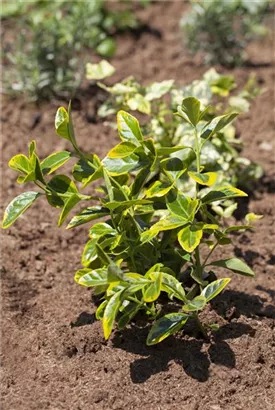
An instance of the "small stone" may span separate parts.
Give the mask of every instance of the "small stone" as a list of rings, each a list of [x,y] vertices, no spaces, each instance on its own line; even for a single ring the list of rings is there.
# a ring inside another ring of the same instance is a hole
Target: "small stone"
[[[272,144],[266,142],[262,142],[259,146],[259,149],[265,151],[272,151],[273,147]]]

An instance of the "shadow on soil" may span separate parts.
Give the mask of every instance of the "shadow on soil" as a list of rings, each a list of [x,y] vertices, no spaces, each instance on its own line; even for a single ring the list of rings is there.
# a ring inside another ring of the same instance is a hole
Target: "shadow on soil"
[[[187,375],[201,382],[207,381],[209,377],[209,368],[211,363],[224,366],[230,369],[235,367],[235,357],[234,353],[226,341],[227,338],[236,338],[245,334],[249,334],[253,333],[253,329],[248,325],[240,323],[233,323],[221,327],[220,329],[210,342],[189,337],[186,339],[180,339],[175,337],[171,337],[167,339],[160,344],[150,347],[145,345],[148,329],[142,328],[135,326],[125,330],[121,334],[116,334],[113,340],[114,346],[132,353],[145,356],[134,361],[130,366],[130,372],[133,383],[143,383],[156,373],[168,371],[173,362],[179,364]]]
[[[253,318],[254,317],[259,317],[275,319],[275,307],[270,304],[266,304],[266,299],[261,297],[257,295],[251,295],[244,292],[237,291],[233,290],[225,290],[222,295],[211,302],[212,308],[221,316],[229,320],[233,318],[238,318],[242,315]],[[263,290],[270,295],[274,293],[267,289],[260,289],[257,287],[259,290]]]
[[[201,382],[207,381],[209,377],[209,370],[211,363],[224,366],[230,369],[235,367],[235,357],[234,353],[226,340],[238,338],[244,335],[255,336],[255,330],[249,325],[245,323],[230,322],[233,317],[237,318],[243,315],[249,317],[260,317],[275,318],[275,307],[270,305],[265,304],[266,299],[240,292],[231,290],[227,290],[223,294],[222,298],[217,298],[211,305],[212,309],[217,313],[228,320],[228,323],[221,327],[217,332],[212,334],[212,340],[208,341],[190,336],[195,334],[192,326],[185,328],[185,336],[181,337],[171,337],[157,345],[149,347],[145,343],[148,332],[148,327],[144,328],[144,324],[138,322],[130,328],[115,334],[113,341],[114,346],[127,351],[144,357],[136,359],[130,366],[130,372],[133,383],[143,383],[156,373],[168,371],[173,362],[179,364],[187,375]],[[168,372],[167,376],[170,377]]]

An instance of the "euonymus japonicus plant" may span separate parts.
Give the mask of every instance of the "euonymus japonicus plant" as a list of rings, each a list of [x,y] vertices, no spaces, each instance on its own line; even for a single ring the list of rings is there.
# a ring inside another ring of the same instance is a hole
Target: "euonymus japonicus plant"
[[[30,143],[28,156],[19,153],[10,160],[9,166],[20,174],[17,180],[20,184],[32,181],[39,189],[22,193],[9,204],[3,218],[2,227],[7,228],[36,201],[44,196],[50,205],[61,210],[57,225],[62,224],[76,204],[83,201],[87,205],[69,221],[67,230],[86,223],[89,230],[89,238],[82,255],[82,268],[76,272],[75,281],[80,285],[94,288],[95,294],[102,294],[102,302],[97,309],[96,317],[102,320],[104,336],[108,339],[116,321],[119,330],[127,325],[140,310],[145,311],[149,318],[157,319],[148,336],[147,344],[155,344],[182,328],[187,321],[195,319],[205,333],[206,327],[199,323],[198,314],[210,300],[220,293],[229,282],[229,278],[216,279],[215,270],[216,266],[245,276],[254,276],[252,270],[242,261],[234,257],[216,261],[213,255],[216,248],[231,243],[230,232],[249,229],[251,225],[223,226],[212,214],[209,206],[215,202],[246,196],[244,192],[229,185],[217,188],[212,188],[217,176],[214,172],[205,172],[201,163],[201,152],[204,145],[236,117],[235,113],[219,116],[205,123],[206,110],[201,110],[201,102],[192,96],[184,99],[176,114],[193,128],[195,146],[156,147],[154,140],[143,136],[137,118],[124,111],[118,111],[117,124],[121,142],[109,151],[102,161],[94,154],[88,154],[81,151],[75,138],[70,107],[67,112],[63,107],[57,111],[55,123],[57,134],[71,143],[72,151],[55,152],[41,161],[37,155],[35,141]],[[161,293],[178,302],[178,311],[161,317],[160,303],[156,303]],[[197,183],[193,197],[181,192],[179,180],[185,173]],[[71,177],[61,174],[50,175],[70,159],[74,160]],[[180,150],[192,151],[192,160],[184,161],[171,155]],[[95,182],[95,195],[83,194],[83,188]],[[200,186],[207,187],[207,191],[198,190]],[[248,220],[254,219],[255,215],[249,215]]]

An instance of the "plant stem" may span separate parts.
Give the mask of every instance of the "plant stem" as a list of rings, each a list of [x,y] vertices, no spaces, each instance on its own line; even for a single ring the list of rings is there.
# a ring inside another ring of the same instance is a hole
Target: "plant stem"
[[[203,272],[200,260],[200,256],[198,246],[195,250],[195,255],[196,265],[196,269],[198,276],[202,279],[200,280],[204,279],[202,277],[202,270]]]
[[[196,162],[197,172],[200,173],[200,148],[199,141],[198,132],[196,127],[194,127],[195,141],[195,146]],[[199,189],[199,185],[196,181],[196,197],[197,199]]]
[[[195,143],[196,159],[197,171],[199,174],[200,170],[200,148],[199,143],[198,132],[196,127],[194,127],[195,137]]]
[[[196,312],[195,311],[193,315],[192,315],[194,320],[195,320],[199,328],[199,329],[205,338],[208,338],[207,333],[203,325],[199,319],[198,317],[198,313]]]
[[[202,269],[205,267],[206,263],[207,262],[209,258],[212,254],[218,245],[218,242],[216,242],[212,249],[211,249],[209,253],[205,259],[202,266]]]

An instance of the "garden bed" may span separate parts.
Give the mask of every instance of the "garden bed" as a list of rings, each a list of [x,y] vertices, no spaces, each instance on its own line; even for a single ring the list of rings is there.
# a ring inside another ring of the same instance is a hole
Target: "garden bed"
[[[247,211],[265,215],[251,235],[237,234],[234,238],[233,252],[244,259],[256,272],[255,279],[235,277],[221,298],[217,298],[204,317],[220,323],[220,329],[209,342],[181,333],[156,346],[146,347],[145,342],[148,331],[139,321],[122,332],[116,332],[108,342],[104,341],[101,324],[94,319],[96,307],[91,298],[91,291],[76,285],[73,279],[87,235],[87,229],[81,227],[72,231],[56,228],[58,211],[51,209],[42,201],[36,203],[31,211],[18,220],[2,237],[2,410],[37,410],[144,409],[223,410],[248,409],[266,410],[274,408],[275,392],[275,286],[274,265],[275,221],[274,199],[275,177],[274,140],[274,63],[271,59],[273,35],[268,39],[251,45],[249,49],[250,65],[229,71],[235,75],[238,84],[243,85],[251,72],[255,73],[264,93],[256,98],[249,113],[241,115],[237,122],[237,130],[245,144],[243,155],[259,163],[265,169],[265,175],[248,200],[240,201],[237,217],[242,218]],[[118,37],[118,53],[110,60],[117,70],[113,78],[118,81],[131,74],[143,82],[173,78],[180,84],[186,84],[202,75],[207,69],[198,58],[190,59],[182,45],[177,21],[185,6],[181,1],[166,1],[153,4],[138,14],[152,28]],[[2,102],[2,164],[2,190],[3,208],[21,190],[15,181],[15,174],[6,165],[11,156],[26,151],[28,141],[35,138],[38,143],[38,154],[43,157],[56,150],[68,148],[65,140],[57,137],[54,131],[54,118],[57,107],[67,103],[55,101],[38,106],[30,105],[22,100],[9,101],[5,98]],[[103,157],[113,144],[117,134],[94,117],[98,94],[93,87],[87,87],[73,103],[73,116],[79,145],[88,152],[93,152]]]

